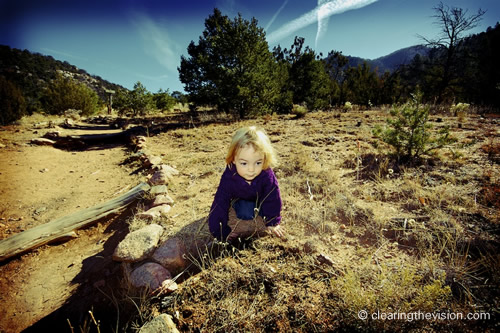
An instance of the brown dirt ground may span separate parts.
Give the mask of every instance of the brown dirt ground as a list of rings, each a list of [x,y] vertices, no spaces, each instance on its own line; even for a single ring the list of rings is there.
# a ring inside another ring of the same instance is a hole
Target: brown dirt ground
[[[127,148],[123,146],[103,146],[81,151],[66,151],[47,146],[38,146],[30,144],[31,139],[40,137],[48,131],[59,130],[62,136],[106,132],[110,130],[99,131],[67,130],[59,128],[34,129],[34,125],[28,121],[19,125],[0,128],[0,142],[3,146],[0,151],[0,239],[4,239],[25,230],[109,200],[125,192],[141,182],[140,176],[133,174],[129,167],[119,165],[126,159]],[[118,267],[103,255],[113,250],[110,242],[113,237],[124,237],[114,231],[126,229],[125,219],[108,219],[85,229],[77,231],[78,238],[62,244],[44,246],[23,255],[14,257],[0,263],[0,332],[17,332],[25,329],[53,312],[78,294],[85,293],[94,303],[102,297],[97,288],[105,288],[105,278],[113,274]],[[92,274],[101,269],[101,275]]]

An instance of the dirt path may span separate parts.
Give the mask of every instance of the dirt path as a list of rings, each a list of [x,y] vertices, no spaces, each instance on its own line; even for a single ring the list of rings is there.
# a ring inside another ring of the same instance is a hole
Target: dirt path
[[[122,146],[102,146],[83,151],[64,151],[48,146],[32,146],[29,141],[53,129],[32,130],[31,123],[4,128],[0,132],[0,217],[0,239],[4,239],[22,231],[109,200],[125,192],[140,182],[140,176],[131,174],[133,170],[120,164],[126,159],[127,149]],[[69,304],[69,298],[84,294],[90,296],[86,301],[92,303],[101,300],[104,295],[98,291],[106,288],[107,279],[115,274],[118,266],[106,258],[126,230],[126,217],[122,216],[110,221],[102,221],[92,227],[77,232],[78,238],[62,244],[50,245],[0,263],[0,331],[15,332],[23,330],[51,313],[65,303]],[[78,135],[87,133],[79,130],[61,130],[61,135]]]

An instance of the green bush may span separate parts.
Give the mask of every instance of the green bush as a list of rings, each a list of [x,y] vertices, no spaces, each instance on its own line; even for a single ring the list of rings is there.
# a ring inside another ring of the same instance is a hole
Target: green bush
[[[131,110],[130,96],[129,95],[128,90],[123,89],[118,89],[113,97],[113,109],[116,109],[120,115],[122,115],[127,112]]]
[[[157,109],[164,111],[165,111],[169,110],[173,108],[177,102],[177,101],[174,97],[169,94],[168,89],[166,90],[168,91],[163,91],[161,88],[157,93],[153,94],[153,100],[155,104]]]
[[[353,107],[352,103],[348,101],[347,100],[342,108],[343,111],[345,112],[352,111]]]
[[[5,77],[0,76],[0,125],[5,125],[19,119],[26,114],[26,105],[25,100],[22,93],[20,89],[11,82],[4,78]]]
[[[56,79],[52,81],[42,95],[42,105],[47,113],[59,115],[63,114],[65,110],[72,109],[81,110],[81,115],[86,116],[92,115],[94,113],[98,110],[99,100],[97,93],[83,83],[79,83],[69,78],[65,78],[61,75],[57,75]]]
[[[118,110],[118,114],[121,116],[129,113],[133,116],[145,115],[149,111],[150,111],[156,107],[154,97],[145,87],[140,81],[137,81],[134,86],[134,90],[118,90],[115,96],[114,101],[114,108]]]
[[[379,126],[374,129],[374,135],[380,138],[386,143],[393,146],[396,150],[397,157],[410,161],[452,142],[454,141],[449,135],[449,128],[445,127],[439,131],[437,136],[432,136],[430,131],[432,127],[428,122],[429,116],[429,107],[420,103],[422,95],[418,93],[412,94],[413,100],[399,107],[393,107],[390,113],[392,118],[387,119],[387,128],[382,128]]]
[[[466,103],[460,103],[456,104],[453,104],[450,108],[450,110],[455,117],[458,113],[462,112],[464,113],[469,111],[470,104]]]
[[[293,114],[297,117],[295,118],[301,118],[305,116],[307,114],[308,110],[307,106],[303,105],[294,104],[293,106],[292,113]]]

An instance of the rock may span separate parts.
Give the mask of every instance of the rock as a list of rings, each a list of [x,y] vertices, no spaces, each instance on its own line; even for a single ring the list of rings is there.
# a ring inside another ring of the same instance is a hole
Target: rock
[[[336,263],[327,255],[322,253],[318,255],[317,259],[321,264],[325,264],[329,266],[332,266]]]
[[[173,321],[171,316],[167,314],[160,314],[152,320],[144,325],[140,330],[139,333],[177,333],[179,332]]]
[[[161,286],[163,281],[173,278],[167,269],[160,265],[156,263],[148,262],[134,269],[130,275],[130,282],[134,287],[139,288],[148,288],[151,290],[156,290]]]
[[[169,184],[167,183],[171,180],[171,176],[168,174],[162,171],[156,171],[149,180],[149,184],[154,186],[155,185],[162,185]]]
[[[47,207],[43,206],[41,207],[40,207],[34,210],[34,214],[37,215],[39,215],[47,210]]]
[[[158,165],[157,169],[148,182],[152,185],[161,185],[166,184],[173,179],[173,176],[178,175],[179,172],[174,168],[170,166],[163,164],[159,166]]]
[[[64,113],[64,117],[67,118],[74,120],[78,120],[80,119],[80,115],[82,112],[81,110],[71,109],[67,109]]]
[[[125,161],[124,160],[125,165],[126,163],[130,163],[135,161],[142,160],[145,153],[145,152],[146,151],[140,150],[135,153],[134,153],[127,157]]]
[[[65,118],[64,123],[63,125],[67,127],[70,127],[74,125],[74,121],[71,119],[66,119]]]
[[[60,131],[50,131],[52,132],[48,132],[42,137],[44,138],[52,140],[59,138],[61,133]]]
[[[40,129],[48,127],[48,124],[50,123],[46,122],[40,122],[33,125],[34,130],[35,129]]]
[[[136,146],[140,144],[145,144],[147,139],[146,138],[146,137],[141,135],[135,136],[137,135],[133,135],[130,137],[130,141],[132,145],[136,145]]]
[[[304,244],[303,248],[304,252],[308,254],[310,254],[317,251],[316,246],[313,241],[308,241]]]
[[[146,137],[144,136],[137,136],[136,139],[136,143],[142,143],[146,142]]]
[[[136,262],[147,258],[154,250],[163,232],[163,228],[156,224],[152,224],[133,232],[129,233],[118,245],[113,254],[113,260],[127,262]]]
[[[50,146],[55,144],[55,141],[49,139],[43,138],[34,138],[36,139],[32,139],[31,142],[32,144],[41,145],[50,145]]]
[[[136,217],[151,220],[163,216],[167,216],[167,212],[168,213],[172,207],[167,204],[161,204],[163,205],[156,206],[144,212],[142,212],[136,215]]]
[[[163,281],[161,287],[163,291],[169,293],[174,291],[178,289],[178,286],[176,282],[170,279],[168,279]]]
[[[148,167],[160,165],[162,161],[161,157],[152,155],[148,155],[147,154],[143,155],[143,165],[144,167]]]
[[[170,205],[174,203],[174,201],[169,195],[163,194],[159,194],[161,195],[156,196],[154,200],[151,204],[151,208],[154,207],[166,204]]]
[[[150,190],[150,193],[154,195],[167,194],[168,194],[168,190],[166,185],[155,185],[157,186],[152,186]]]
[[[166,295],[170,294],[178,289],[178,286],[176,282],[170,279],[167,279],[163,281],[160,287],[155,290],[154,289],[154,294],[159,295]]]
[[[179,171],[173,167],[165,164],[160,164],[162,165],[157,166],[157,169],[168,173],[173,176],[175,176],[179,174]]]
[[[184,256],[186,253],[186,249],[184,243],[180,239],[176,238],[171,238],[166,241],[161,245],[157,248],[152,257],[152,259],[163,266],[167,269],[174,274],[177,274],[183,270],[184,270],[188,263]]]

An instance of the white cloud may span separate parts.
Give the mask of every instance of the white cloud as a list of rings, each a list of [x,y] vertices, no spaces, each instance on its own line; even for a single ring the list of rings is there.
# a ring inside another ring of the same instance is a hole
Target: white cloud
[[[275,43],[298,30],[303,28],[311,24],[318,22],[318,32],[316,38],[316,44],[326,30],[329,16],[342,13],[350,10],[364,7],[379,0],[318,0],[318,6],[311,11],[285,24],[268,35],[268,42],[271,44]]]
[[[180,58],[181,53],[179,45],[170,38],[165,28],[148,17],[143,15],[137,15],[134,21],[144,42],[145,52],[152,57],[169,72],[176,73]]]

